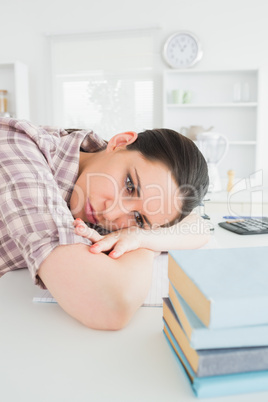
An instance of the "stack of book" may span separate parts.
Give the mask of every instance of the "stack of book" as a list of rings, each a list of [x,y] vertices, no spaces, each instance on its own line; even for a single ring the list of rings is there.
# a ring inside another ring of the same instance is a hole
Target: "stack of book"
[[[164,333],[173,351],[180,362],[197,397],[213,397],[268,390],[268,247],[245,248],[185,250],[169,251],[168,275],[169,279],[169,297],[163,299],[163,309]]]

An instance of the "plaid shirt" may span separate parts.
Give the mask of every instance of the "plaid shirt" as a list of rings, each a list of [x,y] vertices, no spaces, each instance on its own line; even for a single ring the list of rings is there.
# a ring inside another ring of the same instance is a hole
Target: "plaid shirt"
[[[56,246],[77,243],[90,244],[90,241],[79,236],[75,235],[72,224],[73,218],[69,208],[69,204],[74,185],[78,175],[80,146],[83,151],[90,152],[95,152],[105,148],[107,144],[92,131],[80,130],[67,130],[50,127],[37,127],[26,121],[20,121],[8,118],[0,118],[0,276],[9,271],[28,267],[35,283],[44,288],[44,285],[37,274],[38,269],[43,260],[49,255]]]

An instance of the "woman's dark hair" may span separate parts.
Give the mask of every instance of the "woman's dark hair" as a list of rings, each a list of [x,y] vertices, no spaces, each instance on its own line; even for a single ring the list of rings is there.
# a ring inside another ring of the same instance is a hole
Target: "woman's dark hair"
[[[126,147],[129,150],[140,152],[146,159],[153,161],[160,161],[168,167],[172,175],[179,187],[179,193],[181,201],[181,209],[176,220],[168,224],[171,225],[180,221],[190,213],[194,208],[198,206],[203,199],[207,191],[209,183],[207,164],[201,152],[192,140],[173,130],[169,129],[153,129],[139,133],[136,141]]]

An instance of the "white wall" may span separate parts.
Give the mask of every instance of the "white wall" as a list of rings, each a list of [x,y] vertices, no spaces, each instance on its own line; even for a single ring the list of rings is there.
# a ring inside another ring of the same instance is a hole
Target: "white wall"
[[[186,29],[195,33],[199,38],[203,46],[204,54],[202,61],[198,64],[197,68],[252,68],[261,67],[268,72],[268,26],[267,22],[268,8],[268,0],[136,0],[132,1],[122,0],[78,0],[71,2],[64,0],[47,0],[43,2],[36,0],[2,0],[1,9],[0,38],[0,62],[7,62],[17,60],[21,60],[29,66],[30,78],[30,94],[31,120],[39,124],[49,124],[48,102],[47,91],[49,82],[47,38],[46,33],[75,33],[153,27],[161,27],[158,46],[160,50],[167,36],[177,30]],[[262,130],[266,131],[268,136],[268,130],[266,124],[262,122]],[[268,139],[261,146],[268,146]],[[266,104],[266,95],[264,91],[263,96]],[[166,67],[163,61],[161,66]]]

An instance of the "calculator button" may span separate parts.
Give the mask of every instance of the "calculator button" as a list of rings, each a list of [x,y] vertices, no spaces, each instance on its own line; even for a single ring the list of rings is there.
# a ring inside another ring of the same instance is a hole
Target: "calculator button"
[[[254,226],[248,226],[247,230],[250,231],[261,231],[258,229]]]
[[[233,226],[238,228],[239,229],[246,230],[247,231],[248,230],[246,226],[245,226],[240,223],[231,223],[232,226],[233,224]]]

